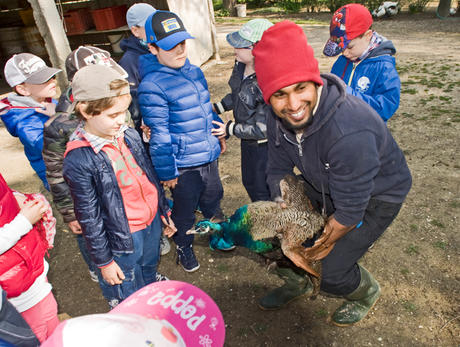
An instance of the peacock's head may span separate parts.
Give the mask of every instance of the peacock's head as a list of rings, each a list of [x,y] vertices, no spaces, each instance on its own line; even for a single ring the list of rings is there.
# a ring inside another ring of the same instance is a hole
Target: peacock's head
[[[207,220],[204,220],[197,222],[194,229],[190,229],[185,233],[189,235],[192,234],[204,235],[206,234],[215,232],[220,230],[221,228],[220,224],[211,222],[212,221]]]

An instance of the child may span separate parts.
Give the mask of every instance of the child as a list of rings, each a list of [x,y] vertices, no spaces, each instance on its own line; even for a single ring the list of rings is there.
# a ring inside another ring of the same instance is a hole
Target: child
[[[104,293],[113,293],[108,305],[113,307],[144,285],[156,281],[156,272],[159,256],[161,228],[160,216],[166,227],[164,232],[170,237],[175,231],[174,223],[169,220],[169,208],[162,189],[138,133],[125,125],[126,113],[131,100],[129,84],[117,71],[105,65],[90,65],[80,69],[73,77],[72,86],[76,114],[83,122],[74,132],[68,143],[64,161],[63,175],[69,186],[74,202],[75,213],[84,235],[91,258],[100,270],[98,274],[101,288],[105,288]]]
[[[147,42],[146,43],[145,23],[149,15],[156,11],[154,7],[146,3],[136,3],[128,9],[126,16],[127,24],[132,34],[130,37],[123,39],[120,43],[120,48],[125,52],[118,63],[128,72],[128,80],[130,84],[132,100],[129,110],[137,131],[142,135],[142,129],[146,127],[142,122],[137,95],[138,86],[141,80],[138,67],[138,62],[141,55],[150,54]],[[163,234],[160,240],[161,256],[170,252],[170,245],[166,236]],[[148,150],[148,141],[146,138],[146,147]]]
[[[46,166],[46,174],[53,200],[58,210],[63,217],[64,222],[68,224],[69,228],[76,236],[79,248],[82,255],[89,268],[90,274],[92,280],[98,282],[97,273],[97,268],[91,260],[85,242],[81,233],[81,228],[75,216],[73,202],[71,197],[69,188],[63,177],[62,171],[65,149],[70,136],[77,127],[80,121],[73,112],[72,106],[73,102],[72,90],[70,86],[62,93],[56,108],[56,115],[52,117],[44,123],[43,148],[43,159]],[[69,81],[72,81],[74,75],[82,67],[94,64],[99,64],[108,66],[118,71],[122,76],[126,77],[127,73],[111,57],[109,52],[92,46],[80,46],[68,55],[65,62],[66,71]]]
[[[242,26],[240,30],[229,34],[226,37],[229,44],[235,48],[236,61],[229,82],[232,92],[224,97],[221,102],[213,105],[218,114],[233,109],[234,121],[228,121],[222,131],[226,138],[233,135],[241,139],[241,168],[243,184],[252,202],[262,200],[270,200],[270,193],[266,181],[266,166],[268,159],[268,150],[266,134],[266,116],[270,111],[270,106],[265,103],[256,78],[254,67],[254,58],[252,54],[252,48],[261,38],[264,31],[274,24],[264,19],[253,19]]]
[[[363,100],[376,110],[385,122],[394,114],[399,106],[400,98],[400,80],[395,65],[394,55],[396,50],[392,42],[371,29],[373,20],[371,14],[362,4],[349,4],[340,8],[334,13],[330,25],[330,38],[326,44],[323,53],[327,56],[335,56],[342,53],[333,66],[331,72],[341,78],[347,85],[347,92]]]
[[[150,153],[156,171],[163,184],[171,189],[173,200],[172,218],[178,230],[174,238],[179,261],[185,271],[190,272],[198,270],[199,266],[192,247],[193,235],[186,235],[186,231],[193,226],[195,220],[194,209],[199,205],[205,218],[210,218],[220,213],[220,201],[223,196],[223,188],[219,176],[217,159],[221,151],[218,138],[212,135],[213,121],[221,121],[212,110],[207,83],[201,70],[188,62],[186,48],[186,39],[193,38],[185,29],[181,20],[176,14],[168,11],[157,11],[148,17],[145,28],[149,49],[152,54],[144,55],[139,58],[139,68],[142,79],[138,91],[138,98],[143,121],[151,129],[150,146]]]
[[[128,26],[132,34],[130,37],[123,39],[120,43],[120,48],[125,52],[119,62],[119,63],[128,73],[128,80],[131,84],[131,95],[134,97],[137,93],[137,88],[140,82],[140,77],[138,69],[138,64],[139,56],[150,53],[148,47],[146,40],[146,35],[144,26],[147,19],[150,15],[156,11],[154,7],[146,3],[136,3],[129,8],[126,14],[126,18]]]
[[[55,75],[62,70],[46,66],[45,62],[37,56],[27,53],[23,53],[15,55],[8,60],[4,68],[4,72],[7,83],[13,88],[13,92],[0,102],[1,118],[10,134],[19,138],[24,147],[25,154],[33,168],[42,181],[46,189],[49,190],[49,186],[46,178],[46,169],[42,158],[43,140],[43,124],[54,114],[55,104],[52,99],[56,94],[56,84]]]
[[[43,196],[39,194],[25,195],[12,191],[9,187],[0,173],[0,286],[7,294],[9,301],[21,314],[41,343],[53,332],[59,322],[57,315],[57,303],[51,291],[52,285],[47,281],[48,263],[43,259],[47,251],[52,246],[55,230],[55,220],[52,215],[51,208]]]

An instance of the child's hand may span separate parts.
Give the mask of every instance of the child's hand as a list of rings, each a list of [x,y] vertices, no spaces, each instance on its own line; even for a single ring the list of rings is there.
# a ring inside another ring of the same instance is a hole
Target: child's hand
[[[47,207],[43,201],[31,200],[29,201],[23,201],[21,205],[20,206],[21,208],[20,213],[29,220],[29,222],[33,225],[39,221],[47,210]]]
[[[44,106],[44,108],[36,108],[35,110],[38,112],[48,116],[49,117],[54,116],[56,107],[56,104],[52,103],[46,103]]]
[[[77,234],[82,234],[82,230],[80,225],[78,221],[76,220],[69,222],[68,225],[72,232],[72,233]]]
[[[219,138],[219,140],[221,148],[221,154],[225,153],[225,152],[227,148],[226,142],[225,138]]]
[[[146,125],[141,125],[140,127],[143,133],[144,140],[148,140],[146,141],[147,143],[150,139],[151,135],[151,129]]]
[[[174,223],[171,218],[166,219],[164,216],[161,216],[161,219],[165,227],[164,228],[163,233],[169,238],[173,236],[177,231],[177,228],[176,228]]]
[[[226,124],[213,120],[212,123],[218,127],[211,130],[212,135],[217,136],[220,140],[220,138],[224,138],[226,135]]]
[[[175,178],[171,180],[165,181],[161,181],[161,182],[165,188],[166,187],[172,189],[174,189],[177,184],[178,180],[177,176],[176,178]]]
[[[115,261],[114,261],[109,265],[100,269],[101,271],[102,276],[107,283],[113,286],[113,285],[117,285],[122,283],[122,282],[125,278],[123,271],[121,269]]]

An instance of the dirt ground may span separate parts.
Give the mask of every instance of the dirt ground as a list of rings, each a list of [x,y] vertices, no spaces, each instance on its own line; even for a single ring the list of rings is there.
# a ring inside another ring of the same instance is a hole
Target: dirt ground
[[[460,44],[460,18],[440,20],[431,13],[412,16],[402,14],[392,19],[378,20],[373,29],[393,40],[398,52],[396,57],[402,83],[401,107],[387,124],[405,154],[413,176],[413,187],[397,219],[361,261],[379,281],[383,292],[380,299],[367,318],[355,326],[347,328],[335,327],[326,321],[342,300],[319,296],[315,301],[298,299],[279,311],[261,311],[257,306],[258,298],[282,283],[276,275],[269,273],[261,257],[241,248],[229,253],[210,251],[205,238],[196,238],[195,247],[201,266],[199,271],[190,275],[176,265],[174,251],[161,258],[160,271],[172,279],[190,282],[207,292],[219,305],[226,323],[226,346],[458,346],[460,342],[459,300],[460,274],[458,221],[460,206],[460,150],[459,124],[460,66],[458,51]],[[53,284],[60,311],[73,317],[86,314],[106,312],[108,308],[101,295],[98,285],[91,281],[72,235],[58,217],[58,231],[54,248],[51,252],[49,280]],[[29,192],[43,190],[22,152],[22,145],[1,127],[0,132],[0,171],[14,188]],[[233,138],[228,141],[228,151],[220,158],[220,168],[226,194],[222,202],[224,212],[229,215],[249,200],[241,184],[238,140]],[[233,65],[233,52],[224,40],[226,34],[237,29],[241,25],[228,22],[217,24],[221,61],[207,63],[203,68],[208,80],[213,100],[218,100],[228,92],[227,81]],[[329,71],[334,59],[322,56],[322,47],[328,36],[328,26],[302,24],[323,72]],[[330,14],[304,14],[303,19],[329,20]]]

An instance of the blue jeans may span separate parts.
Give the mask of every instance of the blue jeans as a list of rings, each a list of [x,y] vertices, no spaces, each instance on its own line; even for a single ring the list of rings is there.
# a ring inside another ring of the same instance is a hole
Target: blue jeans
[[[76,234],[76,238],[79,249],[82,256],[89,269],[89,271],[96,272],[97,272],[97,268],[93,261],[91,260],[89,252],[87,247],[86,242],[83,236],[83,234]]]
[[[114,300],[117,304],[122,301],[137,290],[150,283],[155,282],[160,252],[160,239],[162,232],[162,228],[158,212],[151,224],[145,229],[132,233],[132,237],[134,246],[134,251],[130,253],[113,252],[114,260],[122,270],[125,276],[122,284],[113,286],[109,284],[103,279],[100,270],[98,273],[99,283],[104,296],[110,303]]]
[[[174,242],[180,247],[188,246],[192,244],[194,239],[193,235],[186,235],[186,231],[190,229],[194,225],[195,219],[195,208],[199,206],[205,218],[211,218],[220,208],[220,201],[223,196],[223,189],[219,174],[217,160],[210,163],[196,167],[179,169],[179,174],[178,183],[172,191],[172,195],[174,203],[171,216],[177,229],[177,231],[173,237]]]

